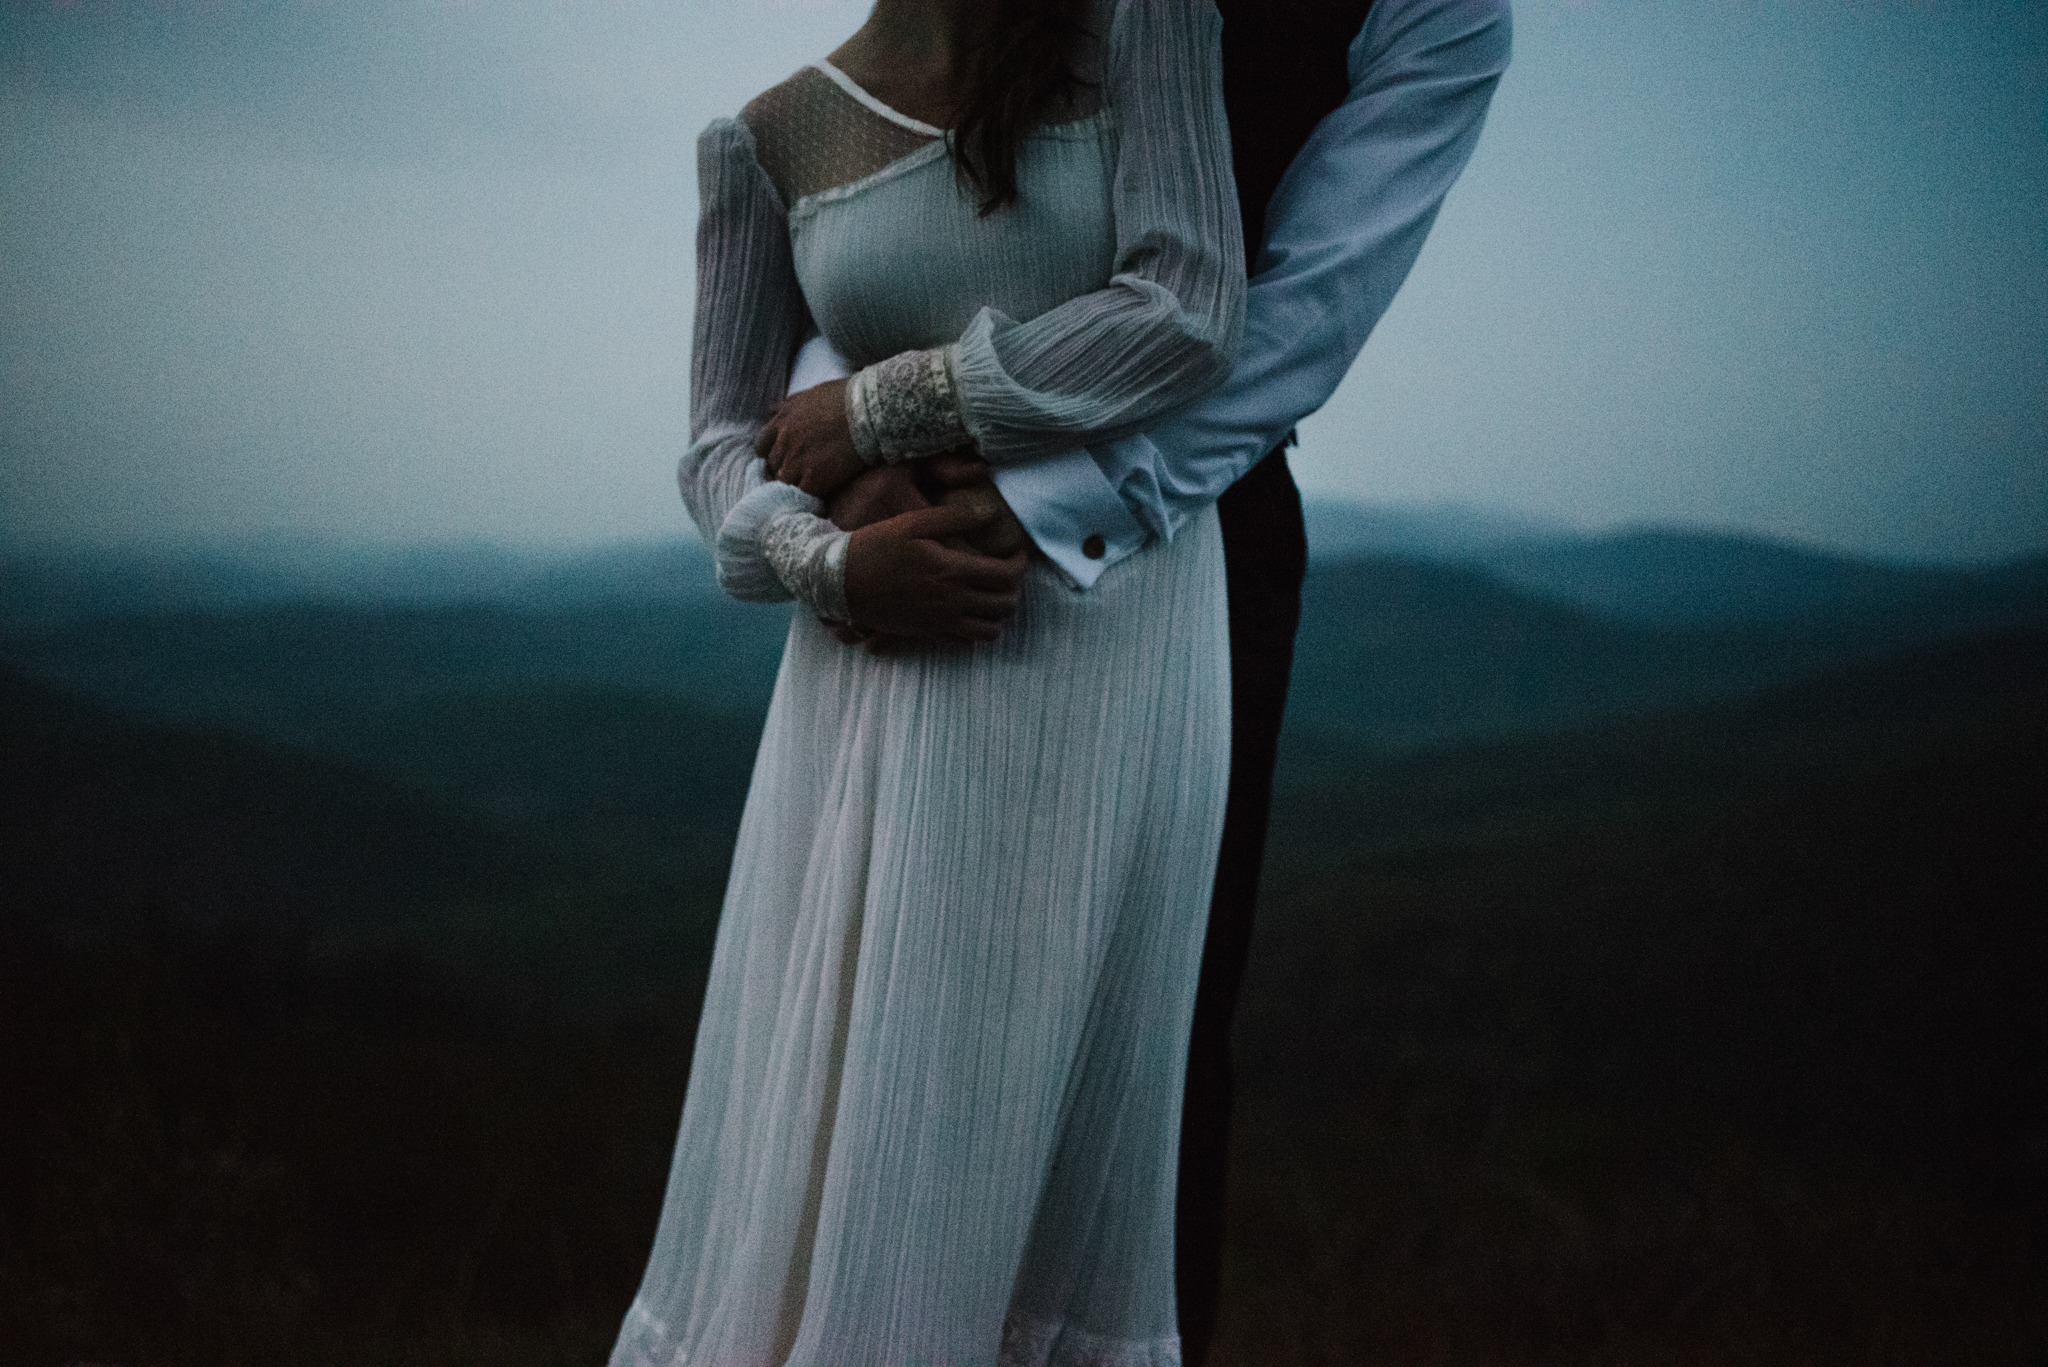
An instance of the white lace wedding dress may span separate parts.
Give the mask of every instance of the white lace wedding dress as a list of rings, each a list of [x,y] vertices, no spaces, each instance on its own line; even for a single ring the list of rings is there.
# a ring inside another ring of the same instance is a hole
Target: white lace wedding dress
[[[649,1266],[612,1357],[613,1367],[1052,1364],[1176,1365],[1172,1198],[1185,1049],[1228,771],[1228,683],[1222,549],[1213,515],[1113,566],[1084,593],[1035,560],[1018,615],[998,643],[880,659],[838,643],[806,609],[795,612],[739,836],[665,1204]],[[938,132],[885,108],[833,69],[809,68],[704,133],[691,447],[681,474],[692,516],[737,555],[779,507],[750,449],[812,324],[876,381],[871,409],[886,450],[911,453],[965,430],[994,463],[1024,462],[1139,429],[1197,394],[1226,367],[1242,317],[1242,248],[1220,99],[1216,15],[1206,0],[1105,2],[1083,67],[1094,83],[1094,111],[1039,131],[1022,149],[1019,203],[985,217],[961,190]]]

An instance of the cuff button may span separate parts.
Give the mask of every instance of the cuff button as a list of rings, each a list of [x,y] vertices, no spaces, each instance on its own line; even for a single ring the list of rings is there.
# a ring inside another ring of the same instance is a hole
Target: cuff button
[[[1102,559],[1106,553],[1106,542],[1100,534],[1091,534],[1082,541],[1081,548],[1084,556],[1092,560]]]

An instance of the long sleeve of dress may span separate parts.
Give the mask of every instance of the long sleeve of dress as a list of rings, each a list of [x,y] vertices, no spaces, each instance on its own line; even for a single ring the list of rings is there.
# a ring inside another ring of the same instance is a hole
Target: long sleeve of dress
[[[945,424],[932,421],[934,404],[956,406],[961,424],[990,462],[1002,467],[1135,432],[1198,395],[1228,372],[1242,332],[1244,307],[1243,248],[1221,89],[1219,18],[1210,0],[1119,0],[1111,10],[1101,72],[1101,95],[1115,123],[1117,147],[1112,193],[1116,228],[1115,269],[1106,287],[1075,298],[1023,323],[983,308],[956,343],[941,349],[944,366],[914,363],[914,352],[871,366],[854,388],[867,406],[862,418],[884,455],[895,459],[949,443]]]
[[[815,533],[820,503],[789,485],[767,485],[754,441],[785,392],[792,358],[805,330],[807,315],[793,267],[785,206],[756,158],[753,136],[743,123],[727,119],[711,123],[698,140],[700,215],[697,233],[697,289],[691,363],[691,441],[677,472],[683,499],[708,545],[743,545],[745,554],[718,556],[721,581],[736,597],[769,601],[792,596],[762,549],[779,541],[793,555],[803,551],[820,564],[835,551],[827,537],[794,537],[785,521],[781,538],[767,536],[770,525],[797,513]],[[740,524],[728,527],[728,514],[753,490]]]

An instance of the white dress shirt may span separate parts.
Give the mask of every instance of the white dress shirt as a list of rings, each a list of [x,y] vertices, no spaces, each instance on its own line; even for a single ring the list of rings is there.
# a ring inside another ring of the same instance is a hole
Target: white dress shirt
[[[1040,549],[1080,589],[1154,537],[1166,539],[1285,439],[1298,422],[1327,403],[1412,267],[1448,191],[1468,162],[1511,49],[1509,0],[1377,0],[1348,51],[1350,90],[1345,102],[1320,123],[1286,172],[1265,214],[1266,234],[1249,286],[1244,342],[1228,380],[1147,434],[994,470],[995,483]],[[823,338],[813,338],[798,355],[790,392],[849,373]]]

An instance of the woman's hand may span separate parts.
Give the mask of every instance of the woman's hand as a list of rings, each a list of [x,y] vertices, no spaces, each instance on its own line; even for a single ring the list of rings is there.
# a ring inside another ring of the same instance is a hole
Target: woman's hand
[[[941,506],[910,511],[852,532],[846,559],[846,600],[856,628],[883,638],[930,638],[966,641],[993,641],[1017,607],[1028,558],[1022,549],[1001,558],[943,543],[984,529],[990,521],[985,511],[959,506]]]
[[[853,447],[845,406],[846,379],[829,381],[787,397],[777,408],[756,440],[755,451],[765,461],[770,476],[822,499],[830,495],[868,468]]]

